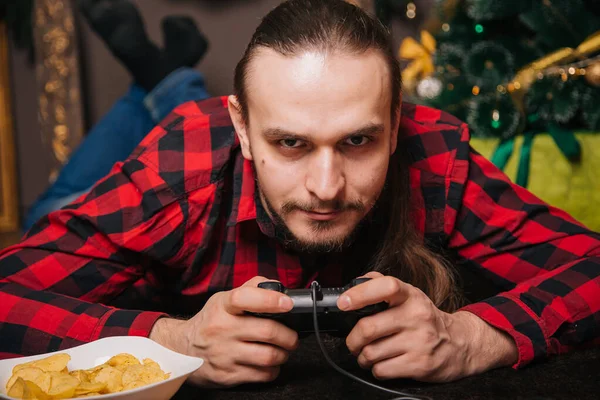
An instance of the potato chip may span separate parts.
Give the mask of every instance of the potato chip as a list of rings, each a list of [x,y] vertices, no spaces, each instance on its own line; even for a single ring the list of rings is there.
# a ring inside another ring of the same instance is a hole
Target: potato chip
[[[71,358],[68,354],[60,353],[45,358],[40,360],[37,360],[15,366],[13,369],[13,374],[17,372],[18,370],[29,367],[33,367],[38,368],[45,372],[58,372],[66,369],[67,365]]]
[[[165,380],[165,375],[163,371],[159,369],[154,368],[150,366],[144,366],[141,365],[137,366],[130,366],[123,374],[122,382],[124,387],[134,381],[139,381],[143,382],[147,384],[153,383]]]
[[[97,392],[99,393],[106,389],[107,385],[106,383],[102,382],[90,383],[92,382],[81,382],[77,387],[75,392],[75,396],[85,395],[91,393]]]
[[[37,385],[33,382],[25,379],[25,383],[30,392],[32,396],[31,398],[33,399],[42,400],[49,400],[52,398],[47,394]]]
[[[50,389],[46,392],[54,399],[64,399],[69,398],[74,396],[76,388],[78,387],[80,383],[79,380],[67,374],[55,373],[50,373],[52,377],[51,382]]]
[[[143,365],[150,367],[156,368],[157,369],[161,369],[158,363],[155,362],[155,361],[148,358],[145,358],[143,361]]]
[[[52,399],[47,395],[34,383],[30,381],[19,377],[16,380],[7,394],[11,397],[26,399],[47,400]]]
[[[13,369],[13,373],[6,386],[9,396],[24,399],[51,400],[94,396],[119,392],[133,389],[153,383],[162,381],[169,378],[170,373],[166,374],[154,360],[147,358],[141,362],[131,354],[122,353],[112,357],[105,363],[89,369],[69,371],[67,367],[71,357],[67,354],[57,354],[43,359],[17,365]]]
[[[129,354],[121,353],[109,359],[106,363],[107,364],[118,369],[122,372],[130,366],[135,365],[141,365],[137,358]]]
[[[43,390],[46,392],[50,386],[51,377],[44,372],[40,369],[35,367],[26,367],[19,370],[11,376],[6,386],[7,390],[11,388],[17,379],[21,378],[24,380],[28,380],[33,382]]]
[[[20,377],[19,377],[14,380],[13,384],[9,388],[7,393],[9,397],[12,397],[22,399],[26,398],[25,396],[25,392],[27,391],[29,395],[29,390],[25,383],[25,381]]]
[[[83,370],[75,370],[70,372],[69,373],[69,374],[79,380],[81,383],[90,382],[88,374],[88,372]]]
[[[95,383],[101,382],[106,384],[106,388],[101,393],[114,393],[122,390],[122,377],[123,373],[117,369],[106,364],[103,368],[91,374],[90,375],[90,382]]]
[[[124,384],[123,390],[129,390],[137,388],[146,385],[146,383],[141,381],[133,381],[125,385]]]

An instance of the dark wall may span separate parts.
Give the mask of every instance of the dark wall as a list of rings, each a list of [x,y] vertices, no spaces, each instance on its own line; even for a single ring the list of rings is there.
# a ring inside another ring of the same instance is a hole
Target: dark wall
[[[210,41],[210,48],[203,60],[197,67],[205,76],[208,90],[215,95],[225,95],[231,93],[233,70],[261,18],[283,0],[132,0],[140,9],[150,37],[158,43],[162,43],[160,21],[166,15],[183,14],[191,16]],[[23,210],[29,207],[46,186],[49,157],[42,144],[37,126],[37,103],[34,71],[23,52],[12,51],[12,70],[18,154],[18,165],[21,185],[20,196]],[[88,127],[96,122],[127,89],[131,79],[127,72],[110,53],[101,40],[90,30],[85,21],[79,18],[79,23],[84,94],[87,123]],[[416,23],[412,21],[408,23],[394,22],[394,34],[397,44],[403,36],[416,34]],[[433,0],[417,1],[418,14],[422,19]]]
[[[44,189],[47,184],[48,172],[50,161],[48,154],[43,145],[38,123],[38,110],[37,87],[34,68],[30,62],[28,55],[26,51],[16,49],[11,46],[10,53],[11,63],[12,105],[14,117],[15,141],[17,152],[17,161],[19,192],[19,203],[22,209],[19,214],[23,215],[23,209],[31,204],[39,193]]]

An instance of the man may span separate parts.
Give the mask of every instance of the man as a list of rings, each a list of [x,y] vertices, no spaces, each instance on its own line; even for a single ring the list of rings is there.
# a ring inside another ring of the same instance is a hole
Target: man
[[[361,320],[345,340],[360,365],[382,380],[404,377],[428,381],[448,381],[502,366],[518,367],[598,338],[600,237],[511,182],[489,162],[469,149],[467,126],[448,115],[423,107],[400,104],[400,75],[388,32],[361,10],[340,0],[289,0],[270,12],[259,26],[235,72],[235,96],[182,105],[149,134],[126,162],[120,163],[83,198],[39,221],[22,243],[3,252],[0,264],[0,309],[1,351],[5,356],[51,351],[112,335],[146,335],[166,347],[207,360],[190,380],[200,385],[221,386],[273,380],[298,343],[297,333],[274,321],[251,317],[244,312],[285,312],[293,307],[288,296],[256,287],[259,282],[276,279],[288,287],[301,287],[316,279],[324,286],[340,285],[364,273],[373,279],[352,289],[339,299],[338,306],[345,311],[386,300],[388,310]],[[453,269],[485,278],[496,292],[491,297],[457,310],[462,301]]]

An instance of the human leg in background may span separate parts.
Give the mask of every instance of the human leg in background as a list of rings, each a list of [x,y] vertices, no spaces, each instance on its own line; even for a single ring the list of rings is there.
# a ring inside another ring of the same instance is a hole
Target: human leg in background
[[[82,12],[92,27],[100,36],[118,59],[122,62],[132,75],[134,83],[129,90],[90,131],[60,172],[55,182],[40,196],[29,210],[22,227],[26,232],[41,217],[68,204],[87,191],[98,180],[107,174],[116,162],[125,160],[149,131],[175,107],[187,101],[209,98],[202,75],[191,68],[201,59],[209,44],[190,18],[177,16],[166,17],[162,22],[165,45],[163,50],[157,48],[147,37],[142,20],[135,6],[126,0],[80,0]]]

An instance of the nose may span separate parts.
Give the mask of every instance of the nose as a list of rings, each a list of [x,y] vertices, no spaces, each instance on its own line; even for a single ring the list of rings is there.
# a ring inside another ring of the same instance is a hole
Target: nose
[[[345,184],[345,180],[342,168],[343,159],[332,149],[321,149],[314,155],[308,167],[306,183],[305,184],[308,191],[317,198],[322,201],[331,201],[337,199],[341,193]]]

